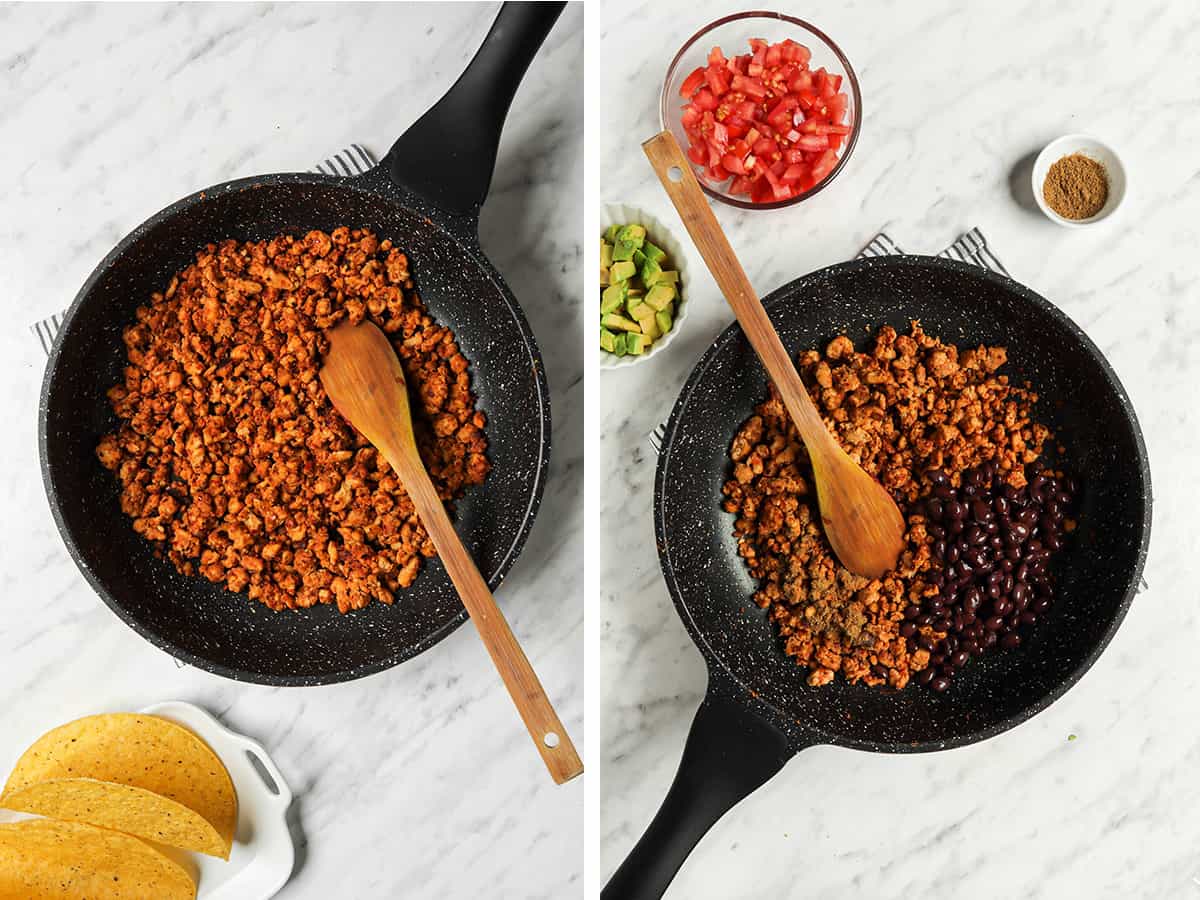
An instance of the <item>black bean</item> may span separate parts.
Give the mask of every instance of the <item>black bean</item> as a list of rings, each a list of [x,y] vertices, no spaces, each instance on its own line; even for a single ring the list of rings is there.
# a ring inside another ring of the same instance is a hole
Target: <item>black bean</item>
[[[1045,540],[1046,545],[1049,550],[1054,551],[1061,549],[1063,543],[1061,538],[1056,534],[1053,533],[1046,535]]]
[[[1035,613],[1026,611],[1022,613],[1020,617],[1020,625],[1035,625],[1038,619]]]
[[[942,485],[936,485],[933,489],[934,496],[945,501],[951,499],[954,495],[954,490],[947,484]]]
[[[1011,602],[1003,597],[1001,597],[994,602],[992,609],[993,617],[1001,617],[1006,615],[1011,611],[1013,607]]]
[[[921,608],[914,604],[910,604],[904,608],[903,614],[905,619],[916,619],[921,613]]]
[[[998,598],[1002,595],[1001,584],[993,582],[988,584],[987,591],[987,595],[994,599]]]
[[[958,562],[960,557],[960,546],[956,543],[948,546],[945,551],[944,556],[947,563],[953,564]]]
[[[966,506],[957,500],[950,500],[945,505],[945,515],[947,519],[960,521],[966,517]]]
[[[1005,516],[1009,513],[1010,507],[1010,502],[1006,496],[1000,495],[993,500],[993,509],[998,516]]]
[[[939,525],[929,525],[927,528],[927,533],[936,540],[940,540],[945,538],[945,529]]]
[[[917,627],[912,621],[904,621],[899,628],[899,632],[904,638],[909,638],[917,633]]]
[[[947,526],[948,533],[951,535],[959,535],[963,530],[964,525],[962,520],[951,520]]]
[[[1001,647],[1007,650],[1013,650],[1020,646],[1021,640],[1020,636],[1016,631],[1005,634],[1000,640]]]
[[[914,620],[915,624],[919,627],[927,627],[931,625],[934,619],[934,616],[930,614],[922,614]]]
[[[1011,593],[1015,585],[1015,580],[1012,574],[1006,574],[1002,583],[1002,593],[1007,595]]]
[[[917,638],[917,643],[920,648],[929,651],[933,651],[935,646],[935,641],[930,635],[922,633]]]
[[[918,672],[916,676],[917,682],[922,685],[928,685],[934,676],[934,671],[929,667]]]
[[[939,632],[945,632],[950,630],[952,623],[950,619],[944,615],[934,620],[932,627]]]
[[[945,658],[944,655],[937,653],[933,653],[930,657],[930,662],[932,666],[939,666],[943,663]]]
[[[978,498],[972,501],[971,508],[972,513],[976,521],[981,522],[986,522],[993,518],[994,514],[988,503],[983,498]]]
[[[1022,543],[1028,539],[1030,532],[1029,528],[1022,521],[1017,521],[1012,523],[1009,533],[1016,543]]]
[[[967,649],[959,649],[951,656],[950,661],[955,667],[960,668],[964,666],[969,659],[971,654]]]
[[[933,469],[926,472],[927,477],[933,486],[942,486],[950,484],[950,478],[943,470],[937,469]]]
[[[881,664],[876,663],[871,668],[872,672],[878,677],[887,679],[887,668]]]
[[[989,630],[987,630],[982,638],[984,649],[990,648],[996,644],[998,640],[997,632]]]
[[[999,534],[999,525],[993,520],[988,520],[983,526],[984,533],[990,537]]]
[[[985,621],[985,626],[988,631],[998,631],[1002,628],[1004,623],[1002,617],[995,615]]]
[[[950,680],[944,676],[939,676],[930,681],[930,687],[936,692],[940,693],[946,691],[950,684]]]

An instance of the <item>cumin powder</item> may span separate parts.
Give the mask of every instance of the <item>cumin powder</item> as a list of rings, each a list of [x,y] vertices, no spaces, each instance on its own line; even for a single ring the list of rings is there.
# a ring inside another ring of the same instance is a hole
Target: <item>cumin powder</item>
[[[1106,170],[1101,163],[1080,153],[1075,153],[1057,160],[1048,170],[1043,187],[1043,198],[1050,208],[1063,217],[1074,220],[1090,218],[1100,212],[1108,198],[1108,182]]]

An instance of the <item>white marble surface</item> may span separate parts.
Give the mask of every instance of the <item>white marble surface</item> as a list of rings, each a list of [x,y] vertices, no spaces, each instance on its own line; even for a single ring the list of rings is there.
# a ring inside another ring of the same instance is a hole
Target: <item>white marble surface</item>
[[[717,210],[752,280],[763,294],[796,275],[851,257],[881,226],[912,252],[936,252],[971,226],[979,225],[1014,276],[1059,304],[1102,348],[1123,381],[1140,417],[1152,460],[1157,500],[1145,591],[1097,666],[1057,704],[1018,729],[979,745],[934,755],[891,757],[824,748],[808,750],[718,824],[697,848],[668,893],[670,898],[883,898],[945,896],[964,898],[1195,897],[1200,891],[1200,720],[1194,714],[1200,678],[1194,572],[1200,546],[1193,520],[1200,496],[1194,461],[1200,448],[1197,261],[1200,179],[1195,148],[1200,140],[1200,24],[1187,4],[949,2],[852,2],[791,11],[812,20],[841,44],[863,81],[865,126],[853,159],[834,185],[800,207],[772,214]],[[627,370],[603,372],[602,509],[602,871],[607,878],[640,834],[666,792],[705,683],[704,666],[672,607],[657,566],[651,512],[654,463],[645,436],[666,417],[688,370],[732,316],[708,279],[695,285],[687,330],[664,356]],[[657,129],[657,93],[671,54],[695,30],[732,9],[727,3],[658,0],[637,4],[607,0],[601,49],[608,107],[600,119],[623,124],[600,132],[604,200],[634,203],[678,222],[637,145]],[[1033,207],[1027,179],[1033,154],[1053,136],[1089,130],[1120,147],[1132,181],[1120,216],[1097,230],[1070,231],[1048,223]]]
[[[443,897],[554,898],[577,895],[582,876],[582,782],[553,787],[470,625],[411,663],[361,681],[332,687],[281,690],[233,683],[175,663],[128,630],[92,593],[69,560],[51,520],[38,473],[35,412],[44,358],[25,326],[66,306],[95,263],[132,227],[165,204],[203,186],[246,174],[303,169],[352,140],[380,153],[455,80],[490,25],[496,5],[347,5],[0,5],[0,296],[2,373],[0,398],[0,581],[0,767],[5,768],[43,729],[77,715],[177,698],[199,703],[267,746],[294,789],[305,842],[297,871],[280,897]],[[509,117],[482,226],[482,243],[524,306],[546,357],[555,413],[554,458],[541,517],[499,596],[576,742],[582,748],[582,593],[577,576],[581,548],[582,364],[573,334],[577,334],[582,166],[582,9],[566,11],[523,83]]]

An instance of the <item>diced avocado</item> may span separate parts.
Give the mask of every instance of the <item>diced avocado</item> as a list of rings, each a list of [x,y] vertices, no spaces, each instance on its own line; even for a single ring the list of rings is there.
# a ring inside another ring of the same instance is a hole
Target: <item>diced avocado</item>
[[[617,233],[617,242],[628,242],[634,245],[635,249],[640,249],[644,243],[646,235],[646,230],[641,224],[630,224],[622,227]]]
[[[603,234],[603,239],[611,244],[616,242],[618,234],[622,226],[615,224],[608,227]]]
[[[607,266],[602,266],[600,272],[600,283],[601,287],[606,287],[610,285],[610,270]]]
[[[640,327],[637,322],[616,313],[610,313],[603,316],[601,320],[602,326],[615,331],[634,332],[640,333]]]
[[[602,239],[601,242],[601,264],[602,268],[610,267],[612,263],[612,257],[613,245]]]
[[[643,334],[650,341],[656,340],[662,334],[661,330],[658,326],[656,318],[658,314],[646,305],[645,308],[646,314],[637,318]]]
[[[621,261],[632,260],[633,254],[637,249],[636,245],[629,241],[619,240],[616,244],[613,251],[613,261]]]
[[[630,260],[613,262],[610,271],[610,277],[613,282],[625,281],[631,278],[635,275],[637,270],[634,262]]]
[[[607,329],[601,327],[600,332],[600,345],[602,349],[610,353],[614,351],[615,341],[616,335]]]
[[[657,311],[662,311],[675,297],[675,290],[673,286],[669,284],[657,284],[650,289],[644,300]]]
[[[657,283],[662,272],[660,265],[657,261],[648,258],[640,268],[639,273],[643,283],[647,288],[651,288]]]
[[[664,335],[670,331],[673,324],[673,320],[671,314],[665,311],[656,312],[655,321],[659,331]]]
[[[660,273],[657,283],[667,283],[674,284],[678,283],[679,278],[679,274],[677,271],[669,270],[665,270]]]
[[[610,285],[611,286],[605,288],[602,294],[600,311],[602,315],[617,311],[624,303],[626,299],[626,284],[623,282]]]
[[[627,349],[625,332],[620,333],[615,335],[613,341],[613,353],[619,357],[626,355]]]
[[[627,353],[633,355],[642,355],[648,342],[643,334],[628,334],[626,337],[626,345]]]
[[[649,305],[635,298],[627,301],[626,308],[629,318],[635,320],[639,320],[649,315],[653,315],[655,311]]]
[[[641,249],[644,254],[648,259],[652,259],[656,262],[661,262],[666,255],[664,251],[649,241],[645,241]]]
[[[632,259],[639,272],[645,263],[646,259],[645,254],[640,250],[635,250]]]

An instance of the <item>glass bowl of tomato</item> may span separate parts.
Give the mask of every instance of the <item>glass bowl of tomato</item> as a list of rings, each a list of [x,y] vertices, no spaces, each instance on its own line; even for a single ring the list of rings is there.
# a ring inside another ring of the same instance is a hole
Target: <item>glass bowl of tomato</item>
[[[757,11],[729,15],[704,27],[686,42],[671,62],[661,96],[660,112],[663,129],[670,130],[688,155],[703,190],[713,198],[743,209],[777,209],[797,203],[825,188],[845,166],[857,142],[861,119],[861,95],[857,77],[842,50],[816,26],[785,14]]]

